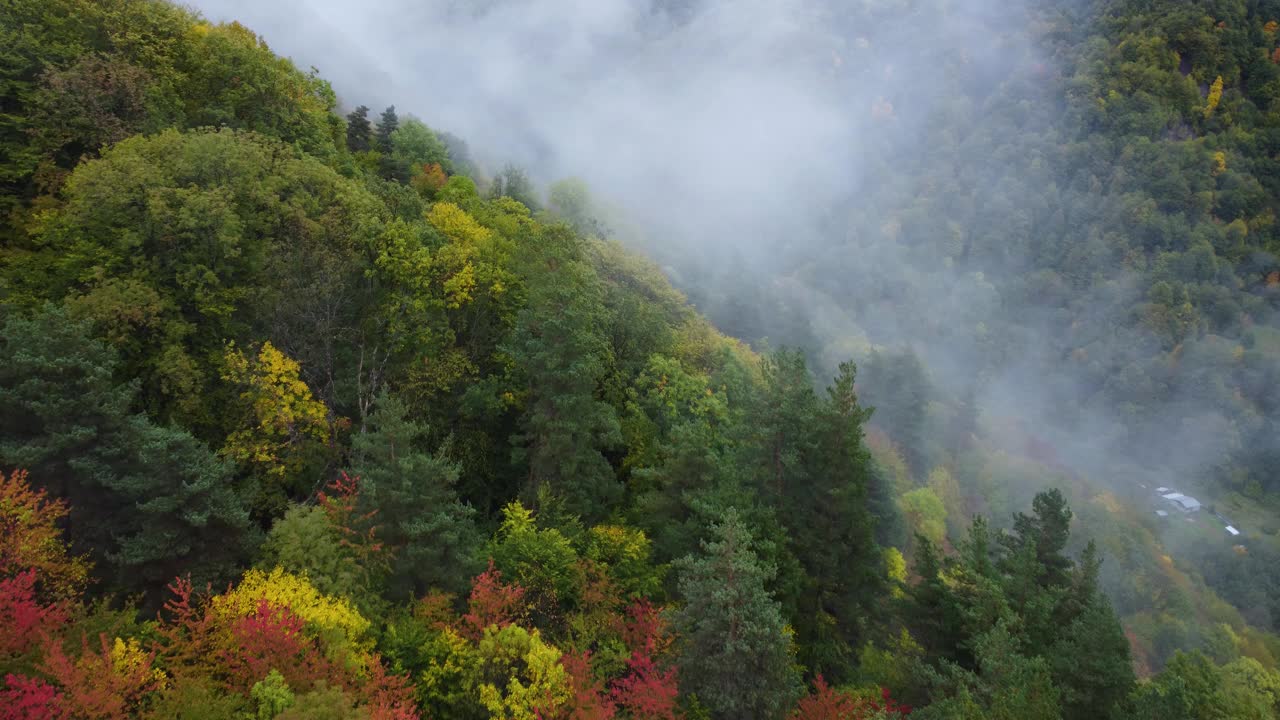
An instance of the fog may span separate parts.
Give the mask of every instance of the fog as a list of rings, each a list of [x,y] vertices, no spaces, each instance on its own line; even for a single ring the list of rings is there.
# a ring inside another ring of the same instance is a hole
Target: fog
[[[982,122],[982,112],[1001,112],[1027,127],[1052,124],[1051,107],[980,108],[992,89],[1013,82],[1052,93],[1053,59],[1024,41],[1025,12],[1018,2],[878,0],[377,0],[361,3],[326,0],[199,0],[191,4],[213,20],[238,20],[262,35],[273,49],[331,80],[345,107],[396,105],[399,111],[465,138],[481,165],[493,172],[511,161],[541,183],[573,175],[585,179],[601,202],[624,209],[629,242],[641,245],[722,328],[734,333],[754,310],[771,341],[805,343],[822,373],[846,357],[862,358],[872,346],[910,346],[922,355],[934,381],[948,394],[976,390],[986,418],[1008,418],[1051,438],[1061,460],[1103,481],[1118,467],[1145,468],[1150,455],[1165,457],[1162,469],[1133,471],[1150,480],[1173,468],[1188,482],[1237,440],[1202,432],[1219,420],[1192,412],[1156,433],[1168,443],[1128,458],[1124,420],[1076,397],[1086,392],[1052,353],[1048,335],[1063,319],[1019,316],[1019,329],[993,360],[986,334],[990,317],[1018,312],[1007,291],[1021,258],[982,268],[922,257],[910,227],[887,227],[878,204],[931,168],[933,142],[945,137],[958,146],[993,130]],[[1051,183],[1037,157],[977,158],[948,171],[960,192],[1016,191]],[[993,207],[987,214],[955,220],[957,244],[1001,243],[999,232],[1018,233],[1022,209]],[[1081,314],[1120,313],[1135,300],[1133,282],[1119,275],[1074,305]],[[765,295],[770,305],[752,308]]]

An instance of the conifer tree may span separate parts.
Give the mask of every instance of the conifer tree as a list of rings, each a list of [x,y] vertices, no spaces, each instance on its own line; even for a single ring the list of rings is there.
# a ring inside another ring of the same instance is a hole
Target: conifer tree
[[[98,566],[112,571],[112,587],[127,590],[156,590],[180,572],[202,582],[226,580],[255,542],[244,496],[233,487],[230,465],[185,431],[155,425],[145,416],[130,413],[136,386],[115,382],[116,354],[103,343],[88,338],[89,327],[68,317],[64,310],[48,305],[30,319],[12,315],[0,328],[0,434],[0,467],[29,468],[33,481],[56,497],[70,501],[69,535],[77,552],[88,553]]]
[[[372,127],[368,117],[369,107],[362,105],[347,115],[347,146],[350,152],[365,152],[371,149]]]
[[[621,441],[616,410],[596,398],[596,385],[605,372],[606,347],[601,333],[604,321],[599,280],[579,257],[578,240],[568,227],[554,225],[525,244],[539,248],[529,269],[526,307],[520,312],[508,351],[527,377],[528,397],[521,435],[516,437],[516,460],[528,464],[527,496],[536,502],[543,487],[564,499],[568,510],[588,521],[600,520],[620,497],[622,489],[601,450]]]
[[[382,395],[370,417],[369,428],[351,440],[354,456],[352,474],[360,477],[359,503],[363,512],[376,512],[379,538],[388,545],[393,555],[388,594],[398,598],[417,598],[432,588],[460,593],[479,569],[474,552],[480,543],[472,508],[459,501],[455,489],[461,469],[441,453],[431,454],[421,448],[426,430],[408,419],[406,405],[393,395]]]
[[[704,544],[700,555],[687,557],[677,562],[679,594],[685,604],[675,613],[674,623],[681,641],[679,665],[682,688],[691,693],[718,719],[771,720],[782,717],[802,692],[799,675],[792,660],[792,645],[779,605],[770,595],[765,586],[774,577],[774,569],[761,563],[751,547],[752,537],[732,507],[711,528],[713,540]]]
[[[394,146],[392,137],[399,126],[399,120],[394,105],[388,107],[381,113],[376,131],[376,150],[388,156],[394,152]]]
[[[852,363],[843,363],[826,396],[813,413],[815,424],[811,429],[798,428],[812,434],[815,444],[803,482],[788,489],[783,516],[794,544],[794,552],[804,569],[806,581],[799,598],[796,629],[807,652],[803,656],[809,671],[840,681],[850,675],[854,650],[859,646],[866,622],[883,588],[881,554],[874,540],[875,521],[868,509],[868,487],[872,480],[871,458],[863,443],[862,425],[871,414],[860,406],[854,390],[856,370]]]

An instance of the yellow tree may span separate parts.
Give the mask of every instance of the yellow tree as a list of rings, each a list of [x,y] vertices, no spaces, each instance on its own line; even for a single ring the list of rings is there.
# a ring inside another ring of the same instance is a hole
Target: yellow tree
[[[277,567],[267,573],[257,569],[248,570],[237,587],[224,594],[213,598],[212,607],[215,616],[225,619],[251,616],[264,600],[272,607],[286,608],[303,622],[307,631],[324,641],[330,652],[340,658],[344,656],[356,665],[363,665],[369,661],[368,653],[373,647],[368,635],[371,624],[347,598],[325,596],[303,575],[295,575]]]
[[[1223,90],[1223,77],[1218,75],[1210,87],[1208,95],[1206,99],[1206,104],[1203,112],[1206,119],[1212,116],[1221,99]]]
[[[271,512],[283,507],[286,492],[293,487],[309,464],[328,446],[331,430],[327,407],[316,398],[299,376],[300,365],[266,341],[255,357],[249,358],[233,344],[229,345],[224,357],[223,379],[239,387],[241,417],[237,429],[228,436],[222,453],[255,474],[264,483],[254,510]]]
[[[561,651],[543,641],[538,630],[528,631],[516,625],[501,627],[489,626],[478,644],[480,681],[477,690],[480,701],[494,720],[536,720],[564,704],[570,697],[569,680],[565,668],[560,663]]]

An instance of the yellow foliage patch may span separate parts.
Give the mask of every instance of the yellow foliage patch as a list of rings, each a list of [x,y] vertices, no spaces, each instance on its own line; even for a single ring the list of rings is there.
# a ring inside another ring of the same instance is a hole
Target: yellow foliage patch
[[[478,646],[482,676],[486,678],[477,688],[480,701],[494,720],[535,720],[569,700],[571,694],[566,670],[560,662],[561,651],[543,641],[538,630],[527,631],[515,624],[500,629],[495,626],[488,627]]]
[[[223,452],[236,461],[261,468],[267,476],[282,477],[297,469],[302,459],[293,450],[308,442],[327,443],[330,431],[327,406],[314,398],[309,388],[299,377],[300,366],[268,342],[263,345],[256,358],[251,360],[233,345],[229,346],[224,358],[225,368],[222,378],[242,387],[241,398],[249,408],[251,417],[246,426],[229,435]]]
[[[1223,77],[1218,75],[1210,87],[1203,113],[1206,119],[1212,116],[1219,104],[1223,93]]]
[[[364,637],[370,627],[370,622],[346,599],[327,596],[316,589],[305,576],[291,574],[278,567],[268,573],[255,569],[248,571],[239,585],[231,591],[212,600],[214,610],[224,616],[249,616],[255,612],[264,599],[269,605],[287,608],[304,622],[307,628],[331,639],[344,640],[350,645],[359,647],[367,644]]]
[[[116,674],[122,677],[133,677],[140,669],[149,668],[149,675],[156,687],[162,688],[166,686],[168,677],[164,671],[158,668],[150,668],[151,660],[151,655],[142,649],[140,642],[137,638],[131,638],[127,641],[117,636],[110,650],[111,666]]]

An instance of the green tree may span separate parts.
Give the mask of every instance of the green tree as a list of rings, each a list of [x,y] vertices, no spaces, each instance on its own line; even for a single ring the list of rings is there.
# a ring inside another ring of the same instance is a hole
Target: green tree
[[[548,209],[561,219],[583,234],[600,236],[604,236],[604,228],[594,214],[595,206],[590,190],[585,182],[577,178],[567,178],[551,184],[548,193]]]
[[[525,171],[518,167],[510,164],[505,166],[499,174],[493,178],[489,193],[490,198],[509,197],[521,203],[531,210],[538,210],[541,205],[538,199],[537,192]]]
[[[268,571],[280,567],[293,574],[304,575],[321,592],[328,595],[349,595],[359,589],[365,574],[356,564],[356,557],[343,544],[343,534],[334,526],[324,508],[317,505],[294,504],[274,522],[259,553],[258,567]]]
[[[202,582],[225,582],[255,544],[245,501],[233,483],[230,466],[192,436],[176,428],[158,426],[129,409],[136,396],[134,386],[115,382],[116,354],[104,344],[89,338],[87,323],[72,320],[62,309],[46,306],[30,318],[12,314],[0,328],[0,434],[0,465],[28,469],[36,483],[70,502],[69,535],[77,552],[88,553],[100,568],[108,569],[111,588],[151,592],[154,601],[166,582],[182,573]]]
[[[516,501],[503,508],[501,523],[485,549],[503,575],[529,591],[531,608],[545,621],[559,619],[564,608],[574,608],[581,598],[583,580],[578,567],[579,556],[569,539],[561,530],[553,527],[539,527],[532,512]]]
[[[872,480],[872,461],[863,443],[863,424],[871,413],[860,406],[854,389],[856,370],[852,363],[842,363],[822,403],[816,403],[812,428],[798,427],[799,432],[812,432],[815,443],[804,479],[788,487],[782,517],[805,575],[797,606],[796,625],[802,658],[809,671],[835,681],[851,677],[855,650],[861,645],[868,620],[883,591],[882,555],[874,539],[875,521],[868,507],[868,487]]]
[[[349,387],[358,364],[359,334],[368,300],[359,283],[368,264],[367,244],[381,226],[379,202],[354,181],[346,179],[316,159],[262,136],[228,130],[182,133],[171,130],[118,143],[97,160],[82,164],[65,184],[65,202],[41,225],[41,250],[4,265],[4,277],[13,296],[28,306],[69,295],[77,315],[93,320],[96,332],[120,350],[124,376],[140,378],[142,407],[158,420],[179,422],[209,441],[220,441],[231,429],[215,394],[226,340],[253,342],[268,336],[302,366],[303,379],[327,400]]]
[[[378,173],[382,178],[402,183],[407,183],[411,174],[411,168],[396,155],[396,148],[394,139],[400,128],[400,123],[394,106],[390,106],[381,113],[375,132],[374,141],[374,148],[378,153]]]
[[[375,148],[385,156],[390,156],[395,150],[393,137],[400,125],[394,105],[388,107],[381,113],[376,130],[375,141]]]
[[[696,696],[715,718],[751,720],[781,719],[802,692],[800,677],[792,658],[792,644],[778,603],[771,598],[765,586],[773,578],[773,569],[762,564],[751,547],[752,538],[735,510],[731,509],[711,528],[713,540],[704,544],[701,554],[677,561],[679,595],[683,602],[674,615],[674,624],[680,638],[679,657],[681,687]]]
[[[518,316],[508,350],[526,381],[527,396],[521,434],[515,439],[517,462],[525,462],[528,469],[527,496],[535,500],[542,487],[563,498],[570,511],[588,521],[601,520],[621,496],[622,489],[601,450],[618,444],[621,438],[615,409],[596,398],[597,384],[605,372],[605,345],[602,334],[606,319],[600,306],[601,290],[598,278],[580,258],[579,239],[565,226],[549,226],[523,244],[540,249],[526,265],[527,303]]]
[[[1150,681],[1137,685],[1131,699],[1133,717],[1139,720],[1154,720],[1166,718],[1184,718],[1188,720],[1225,720],[1229,719],[1226,691],[1219,669],[1200,653],[1185,654],[1178,651],[1161,673]]]
[[[416,118],[410,117],[399,124],[390,137],[393,159],[401,171],[407,174],[414,168],[427,164],[438,164],[448,175],[454,172],[447,147],[430,127]]]
[[[352,438],[352,474],[360,476],[359,506],[363,512],[375,512],[379,538],[393,554],[387,592],[396,599],[416,599],[431,589],[459,593],[466,589],[470,578],[480,569],[475,551],[481,541],[474,523],[475,510],[459,501],[456,491],[460,468],[440,451],[433,454],[422,450],[427,430],[409,420],[406,403],[386,393],[377,401],[366,430]]]
[[[347,124],[346,144],[348,149],[353,153],[366,152],[372,148],[372,127],[368,117],[369,110],[367,106],[361,105],[346,116]]]

